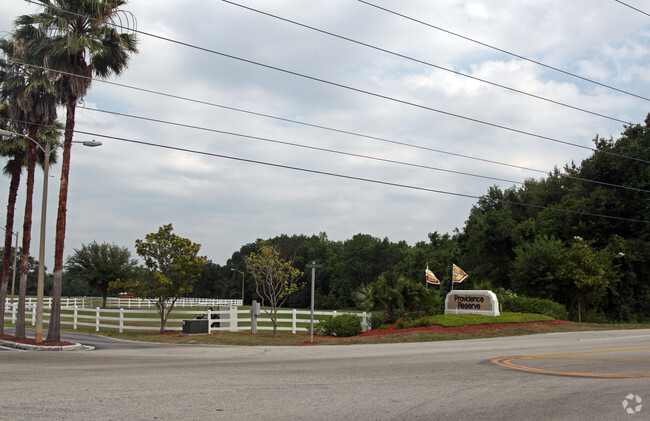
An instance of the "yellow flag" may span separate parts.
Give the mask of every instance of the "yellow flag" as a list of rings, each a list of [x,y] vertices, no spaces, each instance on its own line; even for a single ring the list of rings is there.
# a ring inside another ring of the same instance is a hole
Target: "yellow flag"
[[[427,268],[425,272],[426,274],[426,282],[429,283],[438,285],[441,283],[440,282],[437,278],[434,273]]]
[[[453,272],[452,281],[460,283],[461,282],[466,278],[469,276],[460,268],[454,264],[453,265]]]

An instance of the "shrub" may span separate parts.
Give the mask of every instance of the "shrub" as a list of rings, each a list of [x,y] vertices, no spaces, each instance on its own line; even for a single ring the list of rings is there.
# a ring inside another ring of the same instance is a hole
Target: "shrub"
[[[500,298],[500,302],[503,312],[528,313],[540,314],[552,317],[556,319],[567,319],[568,314],[565,306],[549,299],[543,299],[523,296],[519,296],[512,294],[501,294]]]
[[[389,326],[391,322],[386,312],[380,311],[371,313],[370,321],[370,325],[372,329],[378,329],[385,328]]]
[[[320,335],[342,337],[359,335],[362,331],[361,322],[361,318],[351,314],[345,314],[327,319],[321,320],[315,329],[316,333]]]

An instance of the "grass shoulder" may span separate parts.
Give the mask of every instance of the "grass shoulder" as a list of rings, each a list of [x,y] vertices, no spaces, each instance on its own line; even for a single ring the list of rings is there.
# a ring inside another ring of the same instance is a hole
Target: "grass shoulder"
[[[503,313],[499,316],[459,315],[450,314],[430,316],[412,321],[398,328],[398,324],[383,326],[353,337],[314,336],[314,344],[310,343],[310,334],[294,334],[282,332],[275,338],[268,330],[254,335],[247,332],[227,332],[221,331],[210,334],[192,335],[184,335],[178,332],[168,332],[164,333],[129,331],[120,334],[116,331],[103,331],[100,335],[130,340],[179,344],[252,346],[290,346],[323,345],[376,344],[385,343],[418,342],[456,340],[564,332],[650,328],[650,324],[611,324],[577,323],[558,320],[544,315],[521,313]]]

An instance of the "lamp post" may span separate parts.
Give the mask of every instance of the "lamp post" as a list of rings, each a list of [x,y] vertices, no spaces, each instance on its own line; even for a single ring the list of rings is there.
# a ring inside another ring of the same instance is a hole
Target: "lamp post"
[[[44,166],[44,178],[42,199],[40,233],[39,259],[37,289],[37,299],[35,336],[34,338],[36,342],[42,342],[43,314],[44,276],[45,241],[46,221],[47,198],[49,175],[49,163],[51,152],[50,144],[48,141],[44,149],[39,142],[26,135],[15,132],[0,129],[0,136],[19,136],[25,138],[34,143],[37,147],[43,151],[45,155]],[[72,143],[81,143],[85,146],[94,147],[102,145],[101,141],[77,141]]]
[[[238,270],[233,268],[231,268],[231,271],[235,271],[241,273],[242,277],[242,306],[244,303],[244,272]]]

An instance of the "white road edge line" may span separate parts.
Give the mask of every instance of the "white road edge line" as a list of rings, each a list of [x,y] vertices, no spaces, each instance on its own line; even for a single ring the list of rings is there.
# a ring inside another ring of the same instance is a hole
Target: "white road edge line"
[[[595,341],[610,340],[614,340],[631,338],[650,337],[650,335],[636,335],[634,336],[623,336],[619,337],[601,338],[580,339],[577,340],[579,341]]]

